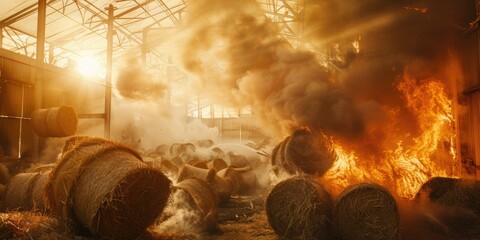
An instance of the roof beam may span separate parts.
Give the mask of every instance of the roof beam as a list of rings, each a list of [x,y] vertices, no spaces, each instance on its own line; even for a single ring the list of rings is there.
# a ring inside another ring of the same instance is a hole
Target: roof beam
[[[141,4],[136,4],[138,5],[125,11],[114,16],[116,17],[113,18],[120,18],[125,15],[134,11],[140,8],[142,8],[147,5],[156,0],[149,0],[145,1],[145,2]]]

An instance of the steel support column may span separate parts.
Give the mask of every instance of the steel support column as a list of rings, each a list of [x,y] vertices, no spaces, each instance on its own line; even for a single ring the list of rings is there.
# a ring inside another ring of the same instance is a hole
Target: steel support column
[[[105,98],[105,109],[104,130],[104,134],[105,138],[110,138],[111,114],[111,98],[112,84],[111,86],[112,78],[112,72],[113,40],[114,30],[113,26],[114,20],[114,8],[111,3],[108,8],[108,18],[107,23],[108,21],[107,36],[107,58],[106,75]]]
[[[39,0],[38,3],[37,33],[36,55],[36,74],[34,94],[35,94],[34,108],[39,109],[43,107],[43,70],[44,66],[45,46],[46,17],[46,12],[47,0]],[[39,157],[39,145],[40,143],[38,135],[34,135],[33,144],[33,151],[34,157]],[[21,149],[18,150],[21,151]]]

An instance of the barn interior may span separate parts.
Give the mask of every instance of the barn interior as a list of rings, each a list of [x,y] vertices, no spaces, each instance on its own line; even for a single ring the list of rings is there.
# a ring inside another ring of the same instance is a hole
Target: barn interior
[[[480,13],[480,1],[473,0],[151,0],[0,0],[0,239],[228,239],[425,240],[480,239]]]

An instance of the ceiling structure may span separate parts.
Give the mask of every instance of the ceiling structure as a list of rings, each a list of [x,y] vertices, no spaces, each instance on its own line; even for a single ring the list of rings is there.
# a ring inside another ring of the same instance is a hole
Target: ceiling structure
[[[108,7],[111,3],[114,7],[114,20],[113,58],[120,56],[127,50],[141,47],[148,33],[154,30],[171,29],[179,25],[186,7],[185,0],[47,0],[46,18],[45,55],[45,62],[51,64],[62,67],[68,66],[69,62],[80,56],[89,56],[104,59],[106,54],[107,44],[107,35]],[[35,58],[38,9],[38,1],[34,0],[11,1],[7,0],[1,0],[0,17],[0,29],[3,36],[2,43],[2,48],[26,55]],[[285,38],[291,41],[297,41],[301,38],[302,32],[301,16],[303,11],[303,1],[291,0],[258,0],[259,3],[265,11],[266,16],[278,23]],[[146,49],[148,61],[151,65],[167,66],[167,58],[155,49]]]

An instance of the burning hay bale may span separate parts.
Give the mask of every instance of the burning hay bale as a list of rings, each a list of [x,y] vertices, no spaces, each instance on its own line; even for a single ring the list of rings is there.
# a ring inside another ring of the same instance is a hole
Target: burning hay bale
[[[331,225],[332,207],[333,205],[330,194],[320,184],[301,177],[295,177],[281,182],[276,185],[267,196],[266,205],[266,211],[268,218],[268,222],[277,235],[284,239],[330,239],[331,234]]]
[[[40,173],[21,173],[14,176],[9,183],[5,192],[4,203],[4,208],[8,210],[30,210],[33,208],[32,195],[32,191],[39,177],[40,177]]]
[[[386,189],[379,185],[375,184],[359,184],[350,187],[340,194],[334,210],[334,216],[336,227],[343,239],[350,240],[392,240],[399,239],[399,218],[397,205],[393,197]]]
[[[46,195],[47,205],[53,214],[68,222],[74,223],[79,228],[83,227],[89,230],[91,234],[107,239],[131,239],[141,234],[155,219],[164,209],[170,193],[170,182],[164,174],[146,165],[136,151],[125,145],[104,139],[100,141],[98,138],[85,138],[64,154],[50,174],[50,179],[46,189]]]
[[[28,212],[11,212],[9,213],[0,213],[0,239],[53,239],[62,240],[73,239],[73,235],[67,231],[61,223],[54,218],[53,218],[36,213]]]
[[[464,179],[460,179],[441,177],[434,177],[425,183],[418,192],[414,199],[420,200],[423,199],[427,199],[432,202],[442,205],[452,207],[458,207],[472,210],[476,214],[480,217],[480,181]]]
[[[286,158],[284,162],[288,162],[295,166],[298,171],[308,174],[313,174],[322,175],[330,168],[337,157],[332,144],[323,133],[315,134],[306,128],[302,128],[293,132],[285,147],[285,153],[284,157]]]
[[[39,135],[43,137],[64,137],[73,135],[76,131],[78,122],[77,115],[74,108],[70,106],[65,105],[58,107],[38,110],[32,113],[32,125],[35,131]]]

